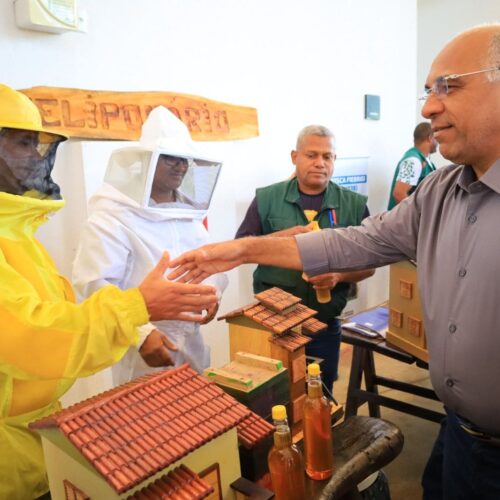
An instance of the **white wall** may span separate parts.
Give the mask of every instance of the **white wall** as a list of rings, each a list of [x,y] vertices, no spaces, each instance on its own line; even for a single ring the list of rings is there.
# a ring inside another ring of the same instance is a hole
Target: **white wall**
[[[447,42],[464,30],[483,23],[500,22],[500,0],[418,0],[418,27],[417,76],[418,94],[422,93],[430,66],[434,58]],[[433,156],[433,161],[439,166],[451,163],[438,153]],[[416,121],[421,121],[420,106],[418,106],[417,113],[419,117]]]
[[[16,88],[46,85],[107,90],[163,90],[194,94],[231,103],[256,107],[259,115],[260,138],[210,145],[214,152],[222,156],[225,163],[209,217],[210,230],[214,240],[231,239],[257,187],[281,180],[292,172],[289,156],[299,129],[312,122],[329,126],[337,134],[339,156],[369,156],[369,207],[373,214],[386,207],[390,182],[397,160],[409,145],[415,121],[416,42],[416,0],[355,1],[323,0],[256,0],[252,1],[216,0],[209,2],[198,0],[81,0],[80,5],[88,14],[88,33],[45,34],[17,29],[15,24],[13,3],[0,2],[0,56],[3,82]],[[222,311],[230,310],[248,302],[251,296],[251,270],[249,266],[229,273],[231,281],[222,303]],[[57,167],[63,190],[72,196],[78,191],[79,161],[73,154],[79,145],[71,145],[72,151],[63,156]],[[212,347],[214,365],[227,361],[226,326],[216,322],[207,327],[207,338]],[[375,304],[387,298],[386,271],[380,270],[367,284],[368,298],[365,305]],[[381,95],[381,121],[365,121],[363,117],[364,93]],[[74,243],[59,231],[54,239],[51,227],[46,227],[44,240],[60,248]],[[56,259],[63,270],[69,267],[68,252],[60,252]],[[77,218],[82,216],[80,201],[66,207]]]

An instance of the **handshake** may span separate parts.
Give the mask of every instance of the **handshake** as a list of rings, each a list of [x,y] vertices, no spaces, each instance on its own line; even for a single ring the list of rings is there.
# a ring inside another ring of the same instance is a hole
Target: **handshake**
[[[245,238],[207,245],[185,253],[170,262],[168,253],[164,254],[156,266],[146,277],[138,287],[145,301],[151,320],[179,320],[194,321],[202,323],[212,319],[211,313],[217,308],[218,298],[214,286],[199,284],[211,275],[226,271],[245,263],[254,263],[302,270],[302,264],[294,237],[281,237],[264,236]],[[172,269],[165,278],[165,274],[170,267]],[[203,316],[203,310],[208,312]]]

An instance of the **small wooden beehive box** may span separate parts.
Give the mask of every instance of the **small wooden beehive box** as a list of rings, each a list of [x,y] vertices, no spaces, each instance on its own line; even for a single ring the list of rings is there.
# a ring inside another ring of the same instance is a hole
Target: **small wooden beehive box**
[[[305,397],[306,358],[305,351],[305,345],[312,340],[309,336],[327,327],[327,325],[313,318],[316,312],[300,303],[301,299],[275,287],[255,295],[258,301],[228,313],[218,319],[225,319],[229,325],[230,359],[234,360],[237,352],[241,351],[280,360],[288,372],[289,384],[289,409],[288,416],[293,432],[300,430],[300,426],[303,416],[303,405]]]
[[[417,273],[416,264],[409,261],[401,261],[390,266],[389,314],[389,324],[386,341],[428,363],[428,355],[419,291],[417,285]]]
[[[289,384],[287,371],[280,360],[265,357],[243,352],[237,352],[233,361],[220,368],[210,367],[204,370],[204,375],[213,381],[226,392],[255,413],[271,422],[271,414],[272,406],[279,404],[286,405],[289,401]]]

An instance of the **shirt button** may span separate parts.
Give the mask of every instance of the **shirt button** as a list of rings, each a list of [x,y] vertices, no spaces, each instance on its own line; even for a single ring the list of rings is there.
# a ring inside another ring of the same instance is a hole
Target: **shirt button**
[[[467,272],[466,269],[462,269],[464,268],[460,269],[458,274],[459,274],[460,277],[464,277],[465,276]]]
[[[446,381],[446,385],[451,388],[452,387],[454,386],[454,381],[451,379],[447,379]]]
[[[450,324],[449,327],[449,331],[450,333],[454,333],[455,332],[457,327],[456,326],[455,324]]]
[[[470,215],[468,218],[468,222],[471,224],[475,223],[477,219],[478,218],[474,215]]]

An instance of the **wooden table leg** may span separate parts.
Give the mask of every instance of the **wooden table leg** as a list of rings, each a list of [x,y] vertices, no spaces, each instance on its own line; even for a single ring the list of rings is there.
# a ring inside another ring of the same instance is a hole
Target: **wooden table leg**
[[[352,416],[357,415],[357,410],[359,406],[359,401],[356,393],[360,390],[363,372],[363,361],[365,348],[363,349],[355,345],[353,348],[350,374],[346,400],[345,418]]]
[[[365,349],[365,353],[363,367],[364,374],[365,380],[366,391],[370,393],[378,395],[378,387],[376,384],[376,368],[375,368],[373,351]],[[369,416],[380,418],[380,408],[379,404],[374,401],[368,401],[369,409]]]

